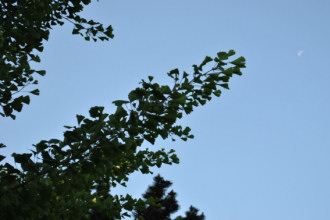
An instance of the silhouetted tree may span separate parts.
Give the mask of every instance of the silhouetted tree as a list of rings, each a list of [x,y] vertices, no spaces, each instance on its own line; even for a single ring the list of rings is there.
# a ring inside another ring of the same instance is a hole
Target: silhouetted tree
[[[185,214],[187,215],[184,217],[178,216],[178,217],[174,219],[177,220],[204,220],[205,218],[205,217],[203,212],[201,215],[198,215],[198,211],[199,211],[198,209],[192,206],[190,206],[189,211],[188,210]]]
[[[135,214],[135,219],[141,219],[141,216],[145,220],[171,220],[170,216],[174,213],[179,209],[178,201],[176,199],[176,193],[172,190],[168,193],[166,193],[167,189],[173,184],[159,175],[157,175],[154,179],[153,185],[149,186],[145,194],[142,195],[145,200],[155,204],[150,204],[146,206],[144,210],[137,210]],[[186,212],[186,217],[178,216],[175,220],[205,220],[204,214],[198,215],[198,210],[191,205],[190,210]]]

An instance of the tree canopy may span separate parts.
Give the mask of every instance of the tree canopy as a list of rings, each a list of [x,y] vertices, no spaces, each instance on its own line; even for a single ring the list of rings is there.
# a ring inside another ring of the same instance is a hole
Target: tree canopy
[[[0,219],[90,219],[93,213],[98,212],[112,219],[118,219],[130,215],[133,210],[143,211],[151,201],[135,198],[130,195],[114,195],[111,190],[119,184],[125,186],[131,173],[138,172],[145,174],[152,173],[151,168],[180,162],[173,149],[169,150],[155,148],[151,149],[142,147],[146,141],[154,145],[157,139],[181,139],[185,141],[193,137],[189,127],[182,127],[177,121],[185,115],[189,114],[197,107],[205,104],[215,96],[219,97],[223,88],[228,90],[228,81],[234,75],[241,75],[241,68],[245,68],[245,59],[241,57],[233,59],[234,51],[220,52],[213,58],[208,56],[198,65],[193,65],[193,73],[173,69],[166,74],[173,80],[173,85],[162,85],[154,81],[152,75],[141,81],[140,85],[129,93],[127,99],[113,101],[116,111],[111,114],[104,112],[104,107],[98,106],[90,108],[89,116],[76,115],[77,125],[65,126],[63,139],[43,140],[36,144],[31,152],[21,154],[13,153],[12,155],[19,168],[8,163],[0,164]],[[20,112],[24,103],[29,104],[29,95],[21,95],[21,91],[30,84],[37,83],[32,76],[36,73],[44,76],[45,71],[35,71],[30,68],[29,62],[40,62],[37,52],[43,50],[43,41],[48,39],[50,29],[55,25],[61,25],[66,21],[74,23],[73,34],[80,34],[87,40],[107,40],[113,37],[111,26],[103,28],[102,24],[84,19],[77,15],[90,0],[32,0],[34,1],[22,0],[11,1],[5,0],[0,2],[0,52],[2,58],[0,62],[0,104],[3,110],[0,115],[15,118],[14,111]],[[31,94],[39,94],[39,90],[32,90]],[[0,162],[6,157],[0,154]],[[189,213],[193,213],[197,210],[192,209]],[[0,148],[6,146],[0,143]]]
[[[30,99],[29,95],[21,95],[21,92],[26,90],[29,85],[38,83],[34,76],[36,74],[44,75],[47,73],[43,70],[35,70],[30,67],[30,62],[41,62],[38,53],[43,51],[43,44],[45,40],[48,40],[50,31],[54,25],[63,25],[65,21],[71,22],[74,26],[72,34],[78,34],[82,36],[87,40],[108,40],[114,37],[111,25],[105,28],[101,23],[85,19],[77,14],[83,10],[85,5],[90,4],[91,0],[2,0],[0,3],[0,96],[1,116],[8,116],[15,118],[14,112],[20,112],[24,104],[30,104]],[[31,91],[27,90],[29,94],[39,95],[39,90],[35,89]]]

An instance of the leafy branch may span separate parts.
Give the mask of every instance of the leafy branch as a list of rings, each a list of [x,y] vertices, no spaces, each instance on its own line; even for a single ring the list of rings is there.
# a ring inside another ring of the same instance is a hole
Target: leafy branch
[[[199,66],[193,65],[193,75],[174,69],[167,74],[175,81],[172,89],[167,85],[161,85],[153,82],[153,77],[149,76],[147,81],[142,79],[140,86],[128,93],[128,100],[118,100],[113,102],[117,110],[112,114],[104,113],[104,107],[92,107],[89,112],[89,117],[77,115],[77,126],[66,126],[63,140],[54,139],[38,142],[31,154],[13,154],[16,163],[20,163],[21,169],[17,169],[8,164],[0,165],[0,204],[2,209],[16,209],[25,210],[38,208],[38,216],[46,216],[52,213],[57,218],[56,213],[60,213],[68,219],[81,218],[89,213],[88,209],[101,210],[109,216],[126,216],[133,208],[144,207],[144,201],[135,199],[128,195],[124,196],[111,195],[111,189],[119,184],[125,186],[130,174],[137,171],[147,174],[153,172],[149,169],[155,166],[160,167],[164,164],[178,163],[179,159],[173,149],[166,151],[162,149],[154,151],[140,148],[146,140],[154,145],[157,138],[178,137],[185,141],[193,137],[188,126],[184,128],[176,123],[184,114],[190,114],[194,108],[211,100],[213,96],[220,96],[222,88],[228,89],[228,81],[234,75],[241,75],[241,68],[245,68],[245,59],[240,57],[230,62],[225,61],[236,53],[232,49],[228,52],[219,52],[215,58],[206,57]],[[5,203],[15,198],[23,199],[27,197],[36,202],[22,207]],[[214,66],[209,70],[203,72],[203,68],[210,62],[214,62]],[[35,162],[31,159],[33,155],[42,161]],[[41,189],[50,193],[38,193]],[[68,206],[68,204],[76,204],[73,206]],[[75,212],[76,208],[80,213]]]
[[[31,62],[39,63],[41,61],[37,53],[43,51],[44,42],[48,40],[50,31],[54,25],[63,25],[65,20],[74,23],[73,34],[79,34],[86,40],[111,40],[114,36],[111,25],[104,27],[101,23],[85,19],[78,15],[86,5],[90,4],[92,0],[71,0],[67,1],[61,0],[38,0],[30,1],[8,0],[2,0],[0,3],[0,96],[0,116],[15,118],[15,112],[20,112],[25,104],[29,104],[30,100],[29,95],[23,95],[13,98],[15,94],[20,93],[22,89],[31,84],[38,84],[38,81],[34,79],[36,74],[43,76],[47,73],[43,70],[35,70],[30,67]],[[39,90],[36,89],[28,93],[34,95],[39,95]]]

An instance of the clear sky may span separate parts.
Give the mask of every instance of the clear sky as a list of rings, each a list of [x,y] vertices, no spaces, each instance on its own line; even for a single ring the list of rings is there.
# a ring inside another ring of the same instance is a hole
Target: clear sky
[[[196,138],[188,142],[157,142],[156,147],[173,147],[181,159],[180,165],[166,166],[153,171],[174,182],[173,189],[177,192],[182,214],[191,204],[204,212],[208,220],[330,220],[330,214],[330,107],[329,103],[330,91],[329,53],[330,49],[330,0],[279,0],[275,1],[255,0],[244,1],[194,0],[138,1],[134,0],[118,1],[101,0],[86,7],[83,15],[113,26],[115,39],[109,42],[92,43],[71,35],[72,28],[70,24],[54,28],[41,56],[42,62],[38,67],[47,70],[47,75],[40,79],[41,96],[33,97],[30,105],[25,107],[15,121],[1,118],[0,141],[8,145],[0,153],[8,155],[15,151],[25,152],[42,139],[61,138],[65,125],[75,125],[75,114],[86,114],[91,106],[104,105],[109,113],[115,109],[111,102],[117,99],[125,99],[129,91],[138,86],[138,82],[149,75],[154,75],[157,82],[168,83],[166,72],[175,68],[191,72],[191,65],[200,63],[206,55],[215,56],[218,51],[233,49],[248,60],[242,77],[236,76],[230,83],[230,90],[223,93],[221,98],[212,100],[208,105],[199,108],[182,120],[182,124],[190,126]],[[118,189],[119,192],[128,192],[139,197],[152,181],[152,176],[132,175],[127,189]]]

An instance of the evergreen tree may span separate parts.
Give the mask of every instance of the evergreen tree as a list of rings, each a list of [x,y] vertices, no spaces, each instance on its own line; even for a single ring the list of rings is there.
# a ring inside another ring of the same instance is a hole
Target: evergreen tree
[[[178,217],[174,219],[177,220],[204,220],[205,218],[205,217],[203,212],[201,215],[198,215],[198,211],[199,211],[198,209],[192,206],[190,206],[189,211],[188,210],[185,214],[187,215],[184,217],[178,216]]]
[[[145,194],[143,194],[143,198],[151,203],[154,202],[154,205],[146,205],[143,210],[137,210],[135,215],[135,219],[141,219],[141,216],[145,220],[171,220],[170,216],[174,213],[179,209],[178,201],[176,199],[176,193],[172,190],[168,193],[166,193],[167,189],[173,184],[159,175],[157,175],[154,179],[153,185],[149,186]],[[199,210],[190,205],[190,209],[186,213],[186,217],[179,216],[174,220],[205,220],[204,214],[198,215],[198,211]]]

